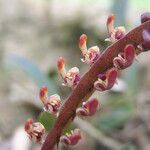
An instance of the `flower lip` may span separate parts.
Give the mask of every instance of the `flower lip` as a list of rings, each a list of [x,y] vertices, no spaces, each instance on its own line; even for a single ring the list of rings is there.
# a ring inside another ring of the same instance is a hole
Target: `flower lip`
[[[150,12],[146,12],[142,14],[141,17],[141,23],[143,23],[150,20]]]
[[[81,133],[79,129],[75,129],[73,132],[72,130],[70,134],[67,133],[67,134],[60,137],[60,142],[66,145],[76,145],[79,141],[81,138]]]
[[[135,49],[133,45],[129,44],[124,48],[124,51],[118,54],[118,57],[115,57],[113,60],[114,67],[116,67],[118,69],[124,69],[128,67],[133,63],[135,56]]]
[[[95,89],[99,91],[103,91],[108,90],[112,88],[116,81],[117,76],[118,72],[116,68],[112,68],[110,69],[106,72],[101,74],[98,76],[98,80],[96,81],[95,81],[94,85]]]
[[[99,101],[96,99],[94,98],[85,102],[83,102],[81,107],[77,108],[76,113],[77,115],[82,116],[90,116],[94,115],[99,108]]]

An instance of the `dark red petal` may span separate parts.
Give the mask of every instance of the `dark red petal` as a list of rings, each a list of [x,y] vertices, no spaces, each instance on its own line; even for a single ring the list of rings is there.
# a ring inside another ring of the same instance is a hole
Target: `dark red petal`
[[[95,114],[99,105],[99,104],[98,100],[94,98],[94,99],[89,100],[91,101],[87,101],[87,103],[89,111],[90,115],[89,113],[90,116]]]
[[[126,62],[126,67],[127,67],[132,64],[133,61],[135,56],[135,49],[133,45],[129,44],[125,46],[127,47],[124,48],[124,58]]]
[[[101,91],[105,91],[106,89],[106,87],[105,83],[101,83],[97,82],[94,86],[96,90]]]
[[[73,145],[76,145],[81,138],[81,136],[80,132],[76,132],[78,133],[73,133],[69,138],[69,140],[72,142],[69,144]]]
[[[144,40],[142,44],[142,46],[144,49],[144,51],[150,50],[150,30],[143,30],[143,40]]]
[[[107,71],[106,76],[108,82],[107,89],[107,90],[113,87],[114,83],[115,84],[118,73],[116,68],[111,68],[111,69]]]

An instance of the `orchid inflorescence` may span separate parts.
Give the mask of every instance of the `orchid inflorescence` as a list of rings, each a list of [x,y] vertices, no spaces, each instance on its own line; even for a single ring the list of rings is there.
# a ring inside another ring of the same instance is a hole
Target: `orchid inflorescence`
[[[142,52],[150,49],[150,30],[143,30],[142,35],[143,39],[141,43],[136,47],[131,44],[127,44],[124,48],[118,55],[114,57],[112,63],[112,67],[105,71],[98,74],[96,81],[92,81],[93,83],[93,88],[98,91],[103,91],[110,90],[117,81],[118,71],[126,68],[131,66],[136,56],[136,49],[138,49]],[[48,96],[48,88],[44,85],[40,90],[39,95],[40,99],[44,106],[44,111],[51,113],[55,118],[59,117],[59,113],[62,107],[62,102],[60,96],[56,94]],[[76,67],[71,68],[70,70],[66,71],[64,58],[60,57],[58,60],[57,65],[58,70],[64,82],[62,85],[70,87],[73,91],[77,86],[81,79],[79,69]],[[101,54],[100,50],[98,46],[94,46],[88,49],[87,46],[87,34],[82,34],[79,39],[79,49],[81,50],[83,58],[80,60],[92,67],[93,64],[100,58],[101,58]],[[76,109],[75,116],[82,117],[92,116],[98,111],[100,107],[99,100],[95,98],[92,98],[88,100],[84,99],[80,105],[79,103]],[[25,124],[25,130],[29,136],[29,138],[34,140],[34,141],[39,143],[43,143],[45,136],[45,129],[43,125],[39,122],[33,122],[33,119],[28,119]],[[115,15],[108,16],[107,23],[106,23],[109,35],[109,37],[105,40],[113,43],[120,39],[124,37],[126,33],[125,28],[122,26],[114,28]],[[67,133],[59,138],[60,142],[66,145],[76,145],[81,138],[81,131],[78,129],[74,129],[71,133]],[[141,15],[141,24],[149,20],[150,20],[150,13],[145,13]]]

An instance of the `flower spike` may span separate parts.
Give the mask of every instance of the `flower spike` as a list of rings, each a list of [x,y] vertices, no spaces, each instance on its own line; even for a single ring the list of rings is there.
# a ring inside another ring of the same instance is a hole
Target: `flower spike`
[[[94,98],[90,100],[82,103],[82,106],[79,108],[77,108],[76,113],[78,116],[90,116],[94,115],[99,108],[99,101],[96,99]]]
[[[99,80],[95,81],[94,85],[95,89],[99,91],[103,91],[108,90],[112,88],[116,81],[117,75],[118,73],[116,68],[111,68],[111,69],[107,71],[107,72],[103,74],[99,74],[98,79]]]
[[[124,48],[124,51],[118,54],[118,57],[115,57],[113,60],[114,67],[116,67],[118,69],[124,69],[128,67],[133,63],[135,56],[135,49],[133,45],[129,44]]]
[[[57,115],[59,109],[61,105],[61,100],[59,95],[55,94],[48,97],[48,88],[44,86],[40,89],[40,95],[39,93],[40,97],[40,98],[44,105],[44,110],[49,112],[54,115]]]
[[[87,44],[87,36],[84,34],[83,33],[80,37],[79,42],[79,47],[82,53],[83,57],[81,60],[81,61],[87,63],[85,64],[92,65],[97,60],[100,55],[100,51],[98,47],[96,46],[90,47],[92,48],[87,49],[86,42]]]
[[[24,128],[26,132],[29,136],[30,139],[40,144],[42,144],[44,140],[45,136],[45,129],[43,125],[39,122],[33,122],[33,118],[32,120],[31,118],[27,120],[25,124]]]
[[[77,85],[80,79],[80,76],[79,69],[76,67],[71,68],[67,73],[65,67],[65,62],[63,58],[61,57],[60,57],[57,64],[58,70],[62,77],[64,81],[63,85],[66,86],[73,88]]]
[[[126,32],[124,27],[123,26],[115,27],[114,29],[114,24],[115,16],[114,15],[110,15],[109,17],[108,15],[107,22],[107,28],[109,36],[110,37],[104,40],[107,41],[108,41],[113,43],[125,36],[125,32]]]
[[[76,145],[79,141],[81,138],[81,133],[79,129],[75,129],[73,132],[72,130],[70,134],[67,133],[67,134],[60,137],[60,142],[66,145]]]

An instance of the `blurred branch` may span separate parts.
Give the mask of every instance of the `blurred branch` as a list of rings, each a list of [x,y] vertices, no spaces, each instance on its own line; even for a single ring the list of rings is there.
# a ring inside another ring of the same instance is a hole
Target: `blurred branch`
[[[113,150],[120,150],[122,146],[122,144],[115,140],[109,137],[108,137],[105,135],[99,130],[94,127],[89,123],[88,122],[83,120],[79,118],[76,118],[74,121],[74,122],[80,129],[84,131],[88,134],[93,138],[97,140],[98,142],[107,147]]]

